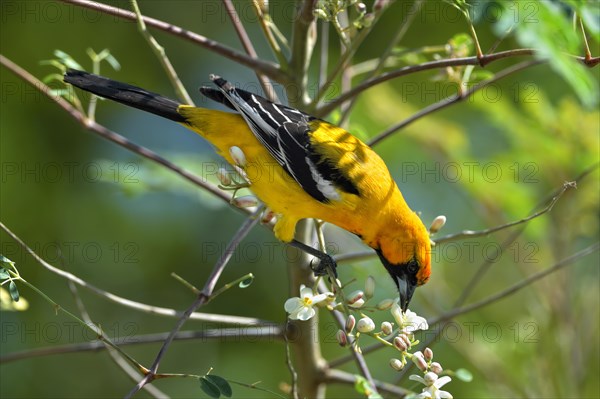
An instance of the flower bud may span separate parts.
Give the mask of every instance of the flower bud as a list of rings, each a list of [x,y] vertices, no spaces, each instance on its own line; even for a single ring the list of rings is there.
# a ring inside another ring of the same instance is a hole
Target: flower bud
[[[423,378],[427,386],[429,386],[433,385],[438,378],[438,376],[436,373],[432,372],[427,372],[424,376]]]
[[[329,20],[329,17],[327,13],[322,9],[316,9],[315,8],[314,13],[317,18],[320,18],[326,21]]]
[[[360,308],[365,304],[365,300],[361,298],[355,302],[348,305],[352,308]]]
[[[251,195],[247,195],[249,196],[245,196],[237,197],[232,200],[232,204],[237,207],[240,208],[245,208],[254,207],[258,206],[258,199]]]
[[[407,348],[411,348],[412,344],[411,340],[410,339],[407,334],[403,333],[402,333],[398,335],[398,339],[399,337],[404,343],[407,347]]]
[[[431,371],[439,375],[440,374],[443,372],[443,369],[439,362],[432,362],[430,366]]]
[[[243,168],[246,166],[247,162],[244,152],[238,147],[236,146],[232,146],[229,150],[230,155],[234,162],[234,163]]]
[[[427,369],[428,365],[423,356],[423,353],[420,351],[418,351],[413,354],[412,359],[413,363],[422,371],[428,370]]]
[[[405,342],[398,336],[396,336],[393,341],[393,345],[400,351],[403,352],[407,350],[408,348]]]
[[[372,331],[375,329],[375,325],[372,319],[366,316],[363,316],[357,323],[357,330],[362,333],[367,333]]]
[[[230,177],[229,176],[229,172],[224,168],[220,168],[217,173],[217,177],[223,186],[227,186],[231,185],[232,181]]]
[[[429,233],[433,234],[437,232],[444,226],[446,222],[446,218],[444,215],[440,215],[435,218],[431,224],[429,228]]]
[[[256,2],[260,9],[262,13],[268,13],[269,9],[269,1],[267,0],[257,0],[257,2]]]
[[[347,344],[347,337],[346,333],[342,330],[341,329],[337,331],[336,338],[338,342],[338,343],[341,347],[345,347]]]
[[[353,292],[348,296],[347,301],[348,304],[351,305],[358,301],[364,297],[364,292],[360,290],[358,290]]]
[[[375,280],[372,276],[368,276],[365,282],[365,288],[364,293],[367,298],[372,298],[374,294],[375,288]]]
[[[386,310],[391,308],[396,301],[395,299],[388,298],[379,302],[376,306],[377,309],[380,310]]]
[[[388,336],[389,335],[393,332],[393,327],[391,323],[386,321],[383,321],[381,325],[381,331],[382,331],[384,335]]]
[[[425,348],[424,352],[423,352],[425,360],[429,362],[430,361],[432,360],[433,356],[433,351],[428,347],[426,348]]]
[[[361,2],[356,4],[356,8],[359,13],[364,14],[367,10],[367,8],[365,4]]]
[[[389,363],[392,368],[398,371],[402,370],[404,367],[404,363],[398,359],[392,358]]]
[[[356,320],[354,316],[352,315],[350,315],[347,319],[346,321],[345,328],[346,333],[351,334],[356,324]]]
[[[274,219],[275,215],[276,215],[274,211],[273,211],[268,208],[266,208],[262,215],[261,222],[263,224],[267,224],[271,222]]]
[[[387,7],[389,5],[390,1],[391,0],[376,0],[373,6],[373,9],[376,11],[380,11]]]

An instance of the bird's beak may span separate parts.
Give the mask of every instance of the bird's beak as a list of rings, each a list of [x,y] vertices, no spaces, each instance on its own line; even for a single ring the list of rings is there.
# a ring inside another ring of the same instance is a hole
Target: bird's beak
[[[416,284],[412,283],[406,274],[402,273],[396,275],[396,282],[398,287],[399,293],[400,305],[403,312],[407,312],[408,306],[417,286]]]

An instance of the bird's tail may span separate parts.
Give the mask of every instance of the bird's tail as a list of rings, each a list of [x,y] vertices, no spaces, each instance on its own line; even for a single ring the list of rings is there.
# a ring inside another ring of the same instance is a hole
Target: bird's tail
[[[181,104],[176,101],[141,88],[93,74],[73,69],[69,69],[64,76],[64,81],[82,89],[88,91],[101,97],[107,98],[163,117],[178,122],[183,123],[187,121],[178,111]]]

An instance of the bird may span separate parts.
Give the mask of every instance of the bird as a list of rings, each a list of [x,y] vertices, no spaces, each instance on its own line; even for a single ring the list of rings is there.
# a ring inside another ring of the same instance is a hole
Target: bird
[[[210,79],[216,88],[200,87],[201,94],[235,111],[229,112],[191,106],[141,88],[80,70],[67,69],[63,81],[88,92],[177,122],[205,138],[228,163],[236,165],[231,149],[237,146],[244,154],[246,166],[255,168],[249,189],[277,216],[273,231],[279,240],[302,250],[318,259],[320,263],[313,268],[316,275],[323,275],[335,270],[336,262],[331,256],[295,239],[295,227],[300,220],[308,218],[318,219],[338,226],[358,236],[363,242],[374,250],[397,287],[401,310],[406,311],[416,288],[429,280],[431,272],[431,244],[428,231],[418,215],[410,209],[383,160],[366,144],[344,129],[292,107],[272,102],[258,95],[238,88],[220,76],[210,75]]]

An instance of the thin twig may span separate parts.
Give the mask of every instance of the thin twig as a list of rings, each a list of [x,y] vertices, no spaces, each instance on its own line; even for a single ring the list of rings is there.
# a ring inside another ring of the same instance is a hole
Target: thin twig
[[[43,259],[19,237],[0,221],[0,228],[4,231],[22,248],[27,252],[42,266],[49,271],[65,279],[83,287],[100,296],[121,305],[151,314],[172,317],[181,317],[182,312],[172,309],[152,306],[121,297],[110,292],[103,290],[68,272],[58,268],[50,264]],[[189,317],[194,320],[219,323],[250,326],[265,324],[275,324],[268,321],[252,318],[237,316],[198,313],[194,313]]]
[[[583,39],[584,43],[585,53],[585,57],[586,61],[590,61],[592,59],[592,55],[590,49],[588,40],[582,18],[580,16],[579,18],[579,22]]]
[[[278,60],[281,69],[287,70],[288,66],[287,61],[271,29],[274,24],[268,12],[268,2],[266,5],[267,9],[263,10],[257,0],[252,0],[253,6],[261,27],[266,38],[273,52]]]
[[[523,288],[573,263],[581,258],[599,250],[600,248],[600,242],[597,242],[574,254],[558,262],[552,266],[546,269],[533,274],[509,287],[495,294],[489,296],[481,300],[460,308],[456,308],[441,315],[432,320],[428,320],[429,326],[452,319],[458,316],[475,310],[496,302],[509,296]]]
[[[505,58],[520,56],[529,56],[538,55],[535,49],[513,49],[485,55],[480,60],[477,56],[444,59],[427,62],[416,65],[405,66],[394,71],[391,71],[365,81],[356,86],[352,89],[320,107],[315,112],[315,116],[322,117],[328,114],[344,102],[373,87],[378,84],[403,76],[422,71],[455,66],[478,65],[486,65]],[[600,63],[600,57],[596,57],[586,61],[584,57],[574,56],[572,57],[582,62],[589,67],[593,67]]]
[[[284,335],[285,343],[286,366],[290,374],[291,380],[291,397],[294,399],[299,399],[298,390],[298,376],[292,361],[290,347],[291,345],[288,338],[287,334]],[[290,325],[290,321],[286,319],[286,332]]]
[[[244,26],[243,25],[231,0],[222,0],[222,1],[239,38],[247,54],[254,59],[258,59],[258,56]],[[278,102],[277,96],[272,86],[266,77],[260,72],[256,70],[256,75],[267,98],[273,101]]]
[[[289,81],[289,77],[273,63],[259,59],[255,59],[237,51],[218,42],[207,38],[201,35],[163,21],[148,17],[143,16],[143,21],[148,25],[184,39],[188,40],[240,64],[262,73],[274,80],[281,83],[285,83]],[[125,19],[135,21],[136,17],[135,13],[121,8],[111,6],[93,1],[85,0],[61,0],[62,2],[88,8],[103,13]]]
[[[259,221],[262,208],[259,208],[252,216],[248,217],[238,230],[231,240],[223,253],[216,263],[201,292],[193,303],[187,309],[178,321],[164,342],[147,374],[125,397],[130,398],[148,383],[149,383],[155,378],[161,361],[173,340],[190,316],[194,311],[208,302],[221,275],[232,256],[235,250],[242,240],[247,236],[250,231]]]
[[[139,371],[132,367],[119,353],[101,340],[100,342],[94,342],[102,345],[116,365],[129,377],[132,382],[139,380],[140,376]],[[77,285],[71,281],[68,281],[68,285],[83,320],[88,324],[92,324],[93,322],[85,305],[84,304],[78,291]],[[158,398],[167,398],[168,396],[156,387],[151,385],[148,385],[143,388],[153,397]],[[103,334],[100,324],[98,327]]]
[[[525,223],[546,213],[552,210],[553,207],[563,194],[569,189],[577,187],[575,182],[567,182],[563,184],[562,188],[551,200],[546,207],[522,219],[479,231],[468,230],[464,230],[460,232],[447,235],[433,241],[437,244],[439,244],[466,238],[472,238],[486,236],[501,230],[516,226],[517,225]]]
[[[459,309],[481,279],[492,263],[492,259],[497,259],[496,254],[489,255],[486,259],[479,267],[476,273],[465,286],[465,290],[453,305],[453,310]],[[514,232],[501,243],[500,248],[501,250],[511,243],[524,231],[524,227],[522,227]],[[590,174],[597,169],[600,164],[595,164],[587,168],[574,179],[575,182],[579,183]],[[353,356],[347,355],[329,362],[330,367],[337,367],[352,360]],[[374,352],[385,347],[382,343],[376,343],[361,349],[364,355]],[[559,194],[563,190],[564,185],[555,190],[546,198],[540,204],[546,203]],[[432,342],[437,339],[437,334],[427,342]],[[541,205],[536,205],[532,212],[536,209]],[[408,371],[404,369],[402,375]],[[348,260],[349,256],[343,260]]]
[[[230,196],[226,194],[216,186],[205,181],[201,178],[183,168],[176,165],[147,148],[137,144],[99,124],[90,120],[76,108],[63,98],[52,94],[52,90],[46,85],[28,72],[7,58],[0,54],[0,63],[10,70],[22,79],[54,101],[85,128],[99,135],[104,138],[121,146],[143,157],[151,160],[163,166],[196,185],[206,190],[222,200],[230,203]]]
[[[453,308],[461,307],[465,302],[468,296],[473,292],[475,288],[494,263],[493,261],[498,255],[499,251],[503,250],[522,234],[526,226],[525,224],[523,227],[518,229],[508,236],[500,245],[500,249],[496,249],[495,253],[491,256],[486,257],[484,261],[478,268],[476,272],[466,285],[464,290],[454,303]],[[574,179],[573,180],[578,184],[585,178],[595,170],[597,169],[600,164],[597,163],[587,168]],[[548,196],[538,203],[531,211],[534,211],[557,195],[563,189],[563,185],[555,190]]]
[[[383,69],[386,62],[406,33],[422,5],[423,0],[416,0],[412,5],[410,9],[405,13],[397,31],[393,38],[389,42],[385,50],[378,59],[377,64],[371,71],[371,72],[364,80],[370,79],[378,75]],[[352,109],[358,98],[356,95],[350,101],[341,118],[341,123],[344,123],[348,118]]]
[[[356,376],[348,372],[336,369],[329,369],[326,374],[326,381],[333,383],[340,383],[350,385],[354,385],[356,382]],[[402,398],[412,392],[401,387],[388,383],[377,380],[374,380],[373,382],[378,391],[386,392],[395,396],[393,397],[398,397]]]
[[[157,57],[181,101],[188,105],[195,105],[192,99],[179,78],[176,71],[168,57],[165,50],[151,34],[148,30],[144,21],[144,19],[136,0],[130,0],[131,5],[135,13],[138,26],[140,32],[145,39],[156,56]]]
[[[255,342],[259,340],[265,340],[269,342],[278,341],[284,339],[284,331],[282,326],[273,324],[264,326],[233,328],[221,328],[205,329],[189,331],[181,331],[176,334],[173,341],[187,341],[198,340],[202,342],[206,341],[217,340],[221,342],[226,341],[229,337],[237,342],[247,337],[249,342]],[[45,356],[94,351],[101,351],[105,349],[105,345],[101,342],[95,341],[78,343],[31,349],[9,353],[0,357],[0,364]],[[126,337],[114,343],[120,346],[141,345],[164,342],[169,333],[163,333],[140,335],[133,337]]]
[[[466,99],[476,92],[489,85],[507,76],[533,66],[538,65],[544,62],[543,60],[533,60],[520,63],[507,68],[499,72],[490,78],[480,82],[466,90],[461,91],[445,98],[424,108],[420,111],[387,129],[370,140],[369,145],[373,146],[390,136],[399,130],[431,113],[435,112]]]
[[[315,16],[313,12],[316,6],[317,0],[304,0],[297,5],[297,10],[294,19],[291,54],[289,65],[290,72],[296,85],[295,90],[299,95],[295,98],[288,96],[288,102],[293,106],[299,106],[303,105],[306,99],[306,90],[308,79],[308,69],[315,39],[316,32],[311,31],[315,28]]]

